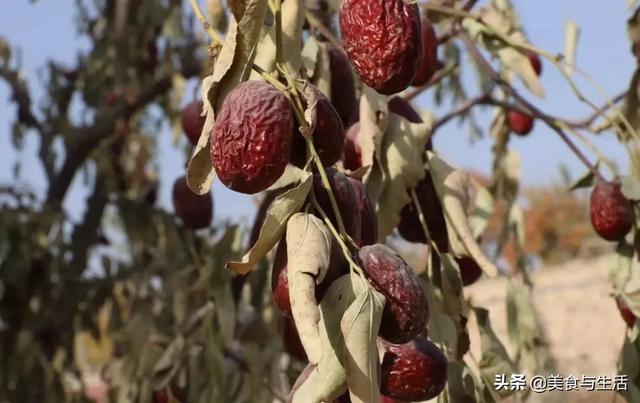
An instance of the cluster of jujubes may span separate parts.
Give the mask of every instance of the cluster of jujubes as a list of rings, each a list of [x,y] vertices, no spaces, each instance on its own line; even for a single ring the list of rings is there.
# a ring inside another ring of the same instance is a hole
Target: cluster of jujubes
[[[379,334],[384,354],[381,390],[388,400],[419,400],[436,396],[445,386],[447,361],[443,354],[422,336],[429,316],[429,306],[422,284],[414,272],[395,251],[378,242],[376,210],[359,175],[347,176],[362,166],[362,157],[358,137],[358,113],[354,70],[364,83],[382,94],[394,94],[412,85],[421,86],[428,83],[440,65],[437,59],[437,39],[433,26],[426,18],[421,21],[417,5],[400,0],[347,0],[341,3],[339,20],[344,50],[327,42],[331,84],[328,96],[310,82],[302,85],[295,94],[288,94],[270,83],[256,80],[243,82],[229,92],[220,106],[209,134],[211,163],[219,180],[228,188],[241,193],[254,194],[268,190],[280,179],[289,164],[312,171],[313,185],[302,210],[309,225],[331,227],[341,240],[331,236],[323,250],[330,250],[325,270],[320,274],[310,293],[316,304],[320,304],[332,282],[350,271],[348,260],[357,262],[373,288],[386,297]],[[297,323],[298,302],[291,270],[298,270],[299,259],[292,260],[292,239],[284,235],[275,250],[271,278],[274,305],[284,314],[283,342],[294,358],[312,361],[314,353],[303,336],[304,324]],[[187,227],[198,228],[203,224],[189,217],[196,214],[195,200],[203,197],[191,194],[182,178],[174,193],[176,211]],[[193,102],[183,110],[182,125],[191,144],[196,145],[202,133],[205,121],[202,102]],[[403,99],[394,96],[389,102],[389,111],[415,123],[423,122],[418,113]],[[303,136],[295,107],[306,109],[312,105],[315,119],[310,139]],[[254,227],[258,228],[276,194],[270,190]],[[253,231],[249,244],[254,245],[260,231]],[[380,37],[369,32],[386,33]],[[345,132],[347,124],[353,125]]]

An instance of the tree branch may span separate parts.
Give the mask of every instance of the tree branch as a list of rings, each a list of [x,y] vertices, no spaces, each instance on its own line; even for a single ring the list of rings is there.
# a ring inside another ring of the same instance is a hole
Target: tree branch
[[[51,182],[46,199],[46,203],[56,208],[60,206],[77,170],[84,162],[92,150],[103,140],[114,132],[116,122],[122,118],[127,119],[158,97],[171,89],[172,83],[172,78],[170,74],[156,80],[147,90],[141,93],[134,103],[128,104],[121,103],[103,115],[97,117],[95,122],[90,126],[80,127],[75,130],[78,134],[77,139],[69,149],[66,159],[60,171]],[[196,75],[200,72],[192,69],[181,72],[185,77],[189,78]]]
[[[447,123],[452,119],[466,113],[476,105],[485,104],[491,99],[487,94],[484,94],[471,98],[470,98],[463,102],[454,109],[436,120],[432,128],[432,132],[435,132],[439,128]]]
[[[0,77],[4,78],[9,85],[12,91],[12,97],[18,108],[18,115],[19,121],[29,127],[37,129],[40,132],[42,132],[42,125],[33,113],[31,109],[31,98],[25,81],[21,79],[17,70],[14,70],[5,65],[0,65]]]
[[[593,165],[580,149],[575,145],[558,124],[555,118],[544,113],[533,105],[525,98],[516,91],[508,82],[504,81],[500,75],[488,62],[482,55],[471,39],[465,31],[461,30],[460,35],[468,52],[482,71],[506,93],[515,99],[518,103],[522,105],[528,113],[545,122],[562,139],[578,158],[597,178],[602,179],[601,175],[597,168]]]

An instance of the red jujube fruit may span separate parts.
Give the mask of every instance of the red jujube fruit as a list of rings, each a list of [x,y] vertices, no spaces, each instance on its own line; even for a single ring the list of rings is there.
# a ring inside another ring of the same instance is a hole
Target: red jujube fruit
[[[212,163],[218,177],[224,185],[235,191],[248,194],[253,194],[264,190],[277,181],[283,173],[291,155],[293,127],[293,110],[285,95],[267,83],[260,81],[248,81],[240,84],[229,93],[222,104],[212,131],[211,150]]]
[[[343,46],[352,64],[364,83],[381,94],[390,95],[406,89],[413,79],[422,56],[422,39],[419,8],[416,3],[410,3],[403,0],[343,0],[340,5],[339,16],[339,24]]]
[[[592,226],[599,235],[606,240],[611,241],[617,241],[625,237],[632,227],[633,219],[633,208],[632,204],[624,195],[621,191],[619,182],[598,181],[591,194],[590,201],[590,215]]]

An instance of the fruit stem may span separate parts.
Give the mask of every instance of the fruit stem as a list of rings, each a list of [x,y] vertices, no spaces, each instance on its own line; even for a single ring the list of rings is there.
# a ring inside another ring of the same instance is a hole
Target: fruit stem
[[[340,233],[347,239],[350,244],[355,245],[355,243],[346,232],[344,225],[336,200],[320,158],[313,144],[312,135],[306,136],[304,136],[306,143],[308,152],[311,156],[318,170],[324,187],[328,194],[332,208],[334,212]],[[296,82],[295,81],[288,72],[287,66],[283,65],[284,72],[289,85],[292,97],[290,99],[292,100],[296,117],[299,123],[302,128],[309,126],[304,116],[304,110],[300,98],[300,94],[296,86]]]
[[[326,172],[318,155],[316,151],[312,141],[310,137],[304,137],[307,143],[307,147],[312,157],[321,177],[323,186],[327,192],[329,196],[330,202],[335,215],[338,226],[340,232],[350,243],[355,244],[355,243],[347,233],[345,229],[343,220],[340,213],[336,200],[327,177]]]
[[[198,4],[197,0],[190,0],[191,7],[196,16],[208,34],[214,45],[223,46],[224,42],[220,35],[218,33],[211,25],[206,18],[202,12]]]
[[[260,74],[262,78],[263,78],[286,96],[290,98],[287,92],[286,86],[279,81],[271,74],[263,69],[259,65],[254,65],[252,69]]]
[[[276,53],[276,64],[280,64],[283,63],[282,52],[282,28],[281,5],[281,0],[269,0],[269,6],[271,10],[274,15],[275,23],[275,31]]]
[[[350,265],[350,266],[358,275],[364,276],[364,273],[361,267],[354,261],[352,257],[349,249],[340,234],[336,229],[326,213],[319,204],[316,199],[312,193],[311,200],[313,205],[320,214],[322,216],[323,220],[337,241],[341,248],[343,255]]]

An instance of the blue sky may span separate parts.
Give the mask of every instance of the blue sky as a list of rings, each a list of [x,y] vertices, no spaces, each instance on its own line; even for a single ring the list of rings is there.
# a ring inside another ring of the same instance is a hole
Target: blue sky
[[[556,53],[564,51],[564,24],[567,19],[575,20],[582,29],[577,55],[577,64],[594,77],[611,97],[627,87],[635,66],[626,32],[626,20],[629,14],[624,0],[610,0],[606,2],[595,0],[513,0],[531,42],[535,45]],[[73,1],[40,0],[33,4],[25,0],[12,0],[11,6],[5,5],[0,13],[0,34],[21,50],[24,72],[37,101],[42,83],[37,79],[46,61],[51,58],[60,62],[72,63],[79,48],[86,45],[75,33]],[[584,172],[584,167],[552,131],[538,123],[532,134],[526,138],[516,138],[511,145],[522,155],[524,184],[542,184],[558,181],[558,166],[564,162],[575,176]],[[15,118],[15,110],[10,102],[10,93],[6,84],[0,80],[0,186],[15,181],[12,169],[16,160],[22,161],[22,170],[18,182],[27,184],[41,192],[47,190],[39,161],[35,153],[37,142],[35,135],[27,136],[25,149],[18,155],[11,146],[10,122]],[[482,140],[469,145],[467,129],[452,122],[438,132],[435,142],[436,148],[449,160],[459,166],[488,173],[491,165],[491,142],[488,135]],[[590,111],[589,107],[577,100],[560,75],[549,62],[545,62],[542,80],[547,95],[544,101],[529,97],[542,109],[555,115],[576,119],[586,116]],[[180,147],[173,148],[170,130],[166,127],[158,135],[161,186],[160,205],[171,210],[170,196],[172,183],[182,172],[185,161]],[[214,189],[216,220],[245,218],[253,215],[254,205],[251,196],[235,194],[216,182]],[[591,138],[605,155],[614,160],[624,172],[627,168],[627,156],[611,132]],[[78,175],[65,202],[67,209],[76,220],[81,217],[86,193],[82,185],[82,175]],[[585,94],[597,104],[604,104],[604,98],[586,82],[578,80]],[[416,99],[415,106],[431,110],[431,94],[427,93]],[[490,117],[490,112],[476,114],[482,128],[487,128]],[[472,96],[473,81],[469,77],[469,90]]]

